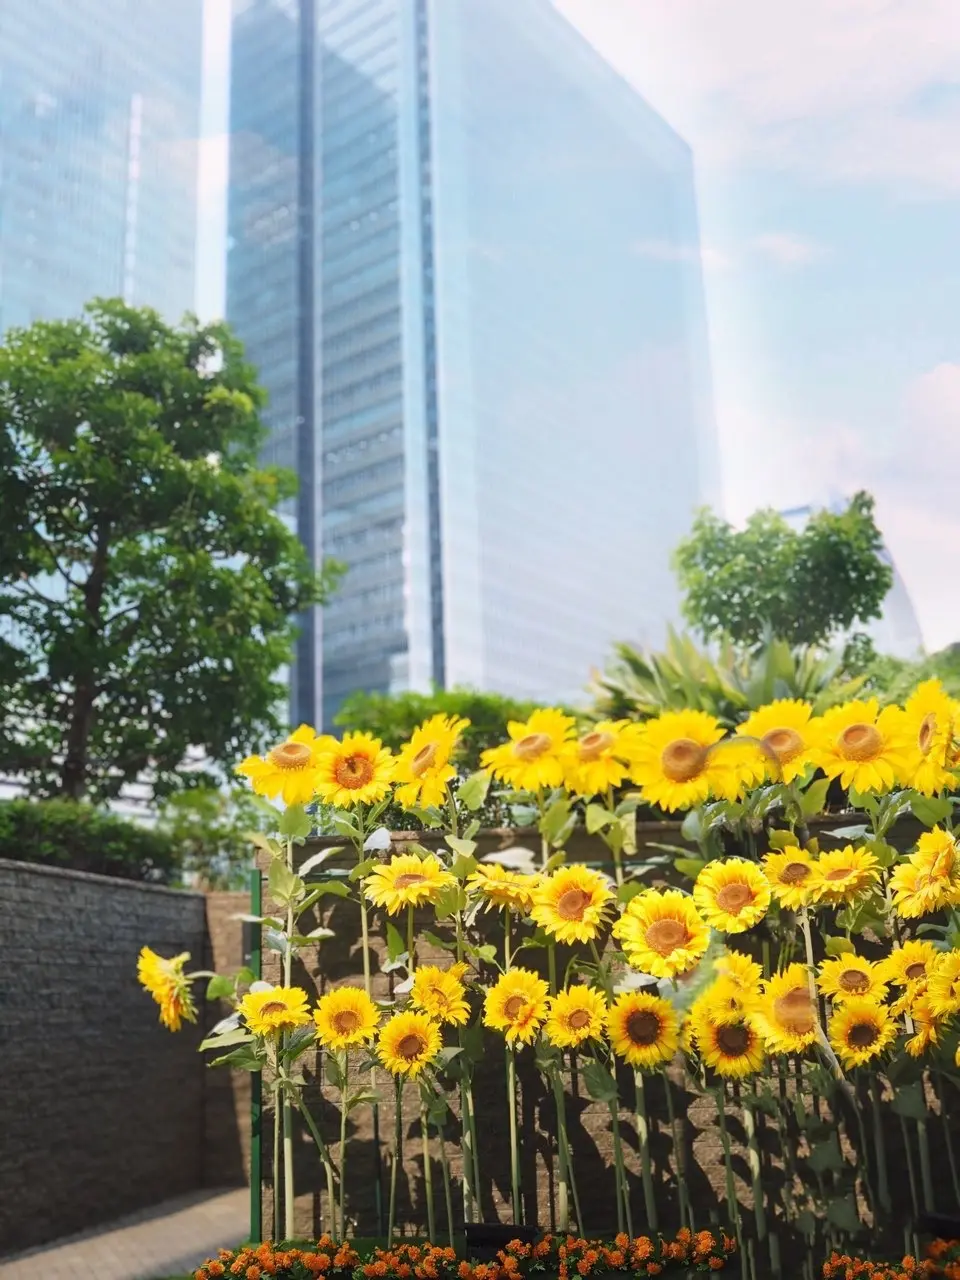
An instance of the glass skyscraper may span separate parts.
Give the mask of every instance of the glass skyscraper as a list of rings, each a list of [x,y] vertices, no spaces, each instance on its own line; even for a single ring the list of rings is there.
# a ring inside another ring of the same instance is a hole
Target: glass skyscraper
[[[194,307],[197,173],[202,45],[201,0],[4,0],[0,4],[0,331],[37,320],[75,315],[92,296],[122,296],[134,304],[151,305],[171,319]]]
[[[692,161],[688,147],[545,0],[234,0],[227,312],[270,394],[271,458],[300,472],[297,526],[313,556],[345,560],[349,572],[331,605],[304,622],[293,683],[293,716],[327,724],[347,692],[462,684],[544,699],[575,698],[615,639],[657,642],[678,604],[669,557],[699,503],[715,498],[714,440]]]

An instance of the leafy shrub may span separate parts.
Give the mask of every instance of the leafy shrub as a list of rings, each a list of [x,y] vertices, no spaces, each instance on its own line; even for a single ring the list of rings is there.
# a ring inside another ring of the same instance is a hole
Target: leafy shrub
[[[157,883],[170,883],[179,877],[180,857],[176,844],[169,836],[85,804],[63,799],[36,800],[14,799],[0,803],[0,858]]]
[[[161,805],[158,813],[157,830],[177,849],[180,866],[189,883],[203,889],[245,889],[248,884],[249,871],[254,862],[254,847],[247,833],[261,829],[264,823],[263,802],[249,792],[238,789],[227,791],[208,788],[194,788],[168,797]]]

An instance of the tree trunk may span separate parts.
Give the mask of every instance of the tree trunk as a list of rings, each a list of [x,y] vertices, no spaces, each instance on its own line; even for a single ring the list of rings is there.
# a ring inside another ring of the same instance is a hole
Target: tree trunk
[[[83,799],[86,789],[88,749],[89,738],[94,719],[94,704],[98,692],[95,661],[89,661],[85,670],[77,672],[66,734],[64,762],[61,771],[59,793],[77,801]],[[88,655],[94,652],[102,627],[101,610],[106,583],[108,559],[109,521],[100,519],[95,530],[95,542],[90,573],[83,587],[84,604],[88,642],[86,650]]]

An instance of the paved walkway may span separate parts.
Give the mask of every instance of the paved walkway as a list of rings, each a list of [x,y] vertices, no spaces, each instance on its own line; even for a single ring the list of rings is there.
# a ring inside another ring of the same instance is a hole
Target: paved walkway
[[[249,1190],[244,1188],[220,1192],[208,1191],[191,1193],[91,1231],[0,1261],[0,1280],[60,1280],[152,1280],[189,1273],[221,1247],[231,1247],[245,1239],[249,1229]]]

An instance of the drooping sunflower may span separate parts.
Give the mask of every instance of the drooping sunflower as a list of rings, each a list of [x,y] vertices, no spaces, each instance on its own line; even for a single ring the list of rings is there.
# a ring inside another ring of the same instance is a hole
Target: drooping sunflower
[[[195,1022],[197,1013],[190,982],[184,972],[185,963],[190,959],[189,953],[183,953],[171,958],[163,958],[145,945],[139,953],[137,970],[139,982],[153,998],[159,1007],[159,1022],[172,1032],[180,1031],[183,1021]]]
[[[311,1023],[311,1015],[308,1008],[308,995],[302,988],[278,986],[267,990],[247,992],[239,1002],[238,1011],[249,1029],[257,1036],[273,1037]]]
[[[669,889],[664,891],[651,890],[640,893],[631,900],[613,927],[613,933],[620,941],[629,963],[636,968],[657,977],[674,977],[691,969],[705,952],[709,943],[710,931],[698,913],[692,899],[678,890]]]
[[[851,1068],[863,1065],[878,1057],[892,1042],[896,1035],[896,1024],[887,1007],[874,1001],[855,998],[838,1005],[829,1021],[828,1032],[829,1040],[841,1063],[846,1067]]]
[[[903,730],[908,745],[907,778],[910,786],[926,795],[934,795],[946,789],[956,790],[957,778],[953,768],[953,739],[960,715],[960,704],[948,696],[939,680],[931,679],[921,683],[908,698],[903,709]]]
[[[318,764],[320,776],[316,786],[316,796],[325,803],[340,808],[348,808],[357,804],[376,803],[389,792],[396,760],[377,738],[366,732],[345,733],[341,742],[328,738],[328,746],[319,753]]]
[[[848,845],[841,849],[823,852],[815,863],[811,884],[812,899],[815,903],[827,905],[849,904],[863,898],[878,885],[880,879],[878,859],[868,851]]]
[[[740,858],[727,858],[712,861],[699,873],[693,891],[694,902],[703,919],[718,931],[730,933],[742,932],[752,927],[762,919],[770,905],[771,893],[770,885],[761,871],[752,863]]]
[[[818,1012],[812,996],[806,966],[800,963],[794,963],[765,981],[755,1021],[770,1052],[786,1053],[801,1052],[818,1039]]]
[[[414,1078],[437,1057],[442,1045],[442,1037],[439,1025],[424,1013],[412,1011],[405,1011],[394,1015],[382,1026],[377,1044],[377,1056],[390,1074]]]
[[[404,808],[438,806],[446,799],[448,783],[456,776],[456,770],[451,761],[461,735],[471,722],[467,719],[439,714],[430,718],[412,732],[410,741],[401,748],[395,763],[393,779],[396,784],[395,798]]]
[[[493,862],[483,862],[466,880],[467,893],[479,895],[484,903],[484,909],[497,908],[510,910],[523,915],[529,914],[533,904],[533,894],[541,879],[538,875],[515,872]]]
[[[543,788],[554,788],[563,785],[565,762],[569,754],[575,719],[556,709],[542,709],[534,712],[526,722],[509,721],[507,727],[510,741],[482,752],[481,763],[496,778],[519,790],[536,792]]]
[[[910,1014],[914,1024],[914,1033],[906,1042],[904,1046],[908,1054],[917,1058],[923,1055],[929,1048],[938,1044],[947,1020],[946,1015],[935,1013],[930,996],[919,996],[913,1003]]]
[[[328,992],[321,997],[313,1014],[317,1030],[317,1039],[326,1047],[337,1050],[372,1039],[376,1032],[380,1016],[377,1006],[362,988],[343,986]]]
[[[445,970],[433,965],[423,965],[416,970],[410,1000],[412,1006],[429,1015],[441,1024],[464,1025],[469,1019],[470,1010],[466,995],[466,989],[462,980],[468,968],[465,964],[457,963]]]
[[[879,964],[884,979],[892,985],[916,991],[919,984],[925,984],[933,973],[942,954],[932,942],[919,939],[906,941],[902,946],[893,949]]]
[[[715,718],[702,711],[667,712],[643,725],[643,734],[638,737],[630,769],[630,778],[641,787],[645,801],[668,811],[692,808],[711,797],[735,799],[740,787],[739,762],[714,747],[723,737],[723,729]]]
[[[809,852],[798,847],[788,847],[779,852],[770,852],[763,859],[762,866],[773,895],[784,908],[797,910],[811,901],[815,877],[815,861]]]
[[[917,850],[894,868],[890,881],[895,911],[903,918],[916,918],[960,903],[960,850],[953,835],[938,827],[919,836]]]
[[[928,978],[927,993],[932,1011],[935,1015],[945,1017],[960,1013],[960,951],[953,950],[939,955],[933,966]]]
[[[588,942],[598,935],[615,897],[606,880],[600,873],[580,864],[560,867],[550,875],[542,877],[533,895],[531,918],[551,936],[561,943]]]
[[[373,869],[363,882],[364,893],[371,902],[386,909],[389,915],[399,914],[406,908],[434,902],[444,890],[457,884],[455,877],[445,869],[435,855],[429,854],[421,858],[415,854],[399,854]]]
[[[677,1016],[673,1005],[662,997],[644,992],[627,992],[617,997],[607,1012],[607,1032],[613,1052],[635,1068],[650,1070],[672,1059],[678,1047],[679,1037]]]
[[[606,1002],[602,993],[582,984],[578,984],[562,990],[549,999],[547,1018],[544,1027],[545,1036],[555,1046],[562,1049],[575,1047],[590,1039],[595,1039],[602,1035],[605,1023]]]
[[[329,736],[317,736],[312,728],[304,724],[300,726],[282,743],[274,747],[263,756],[250,755],[234,768],[236,773],[249,779],[255,793],[273,799],[280,798],[285,805],[301,805],[309,803],[314,797],[321,778],[319,763],[321,755],[336,742]]]
[[[768,777],[788,783],[803,775],[808,766],[809,732],[812,716],[812,708],[809,703],[794,699],[778,699],[754,711],[735,731],[737,735],[757,739],[764,749],[758,753],[759,777]]]
[[[715,1022],[707,1015],[691,1019],[691,1031],[692,1039],[704,1063],[724,1078],[742,1078],[755,1073],[761,1069],[765,1055],[763,1039],[750,1020],[737,1023]]]
[[[861,998],[879,1002],[885,999],[888,989],[882,970],[873,962],[852,953],[847,953],[838,957],[825,960],[820,967],[818,986],[821,993],[831,998],[835,1004],[853,998]]]
[[[635,722],[606,720],[598,722],[572,744],[565,760],[565,786],[572,794],[587,798],[608,793],[608,789],[619,787],[627,775],[630,763],[634,758],[643,733],[643,727]]]
[[[536,973],[520,968],[514,968],[502,975],[486,995],[483,1010],[483,1024],[502,1032],[508,1042],[530,1043],[534,1040],[547,1014],[548,985]]]
[[[861,793],[892,790],[897,783],[905,781],[908,773],[908,744],[905,736],[900,709],[895,707],[880,709],[876,698],[849,702],[830,709],[811,726],[812,742],[809,757],[830,778],[839,778],[844,788],[854,788]]]

